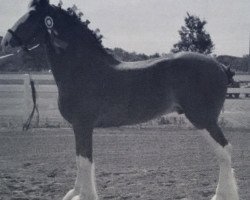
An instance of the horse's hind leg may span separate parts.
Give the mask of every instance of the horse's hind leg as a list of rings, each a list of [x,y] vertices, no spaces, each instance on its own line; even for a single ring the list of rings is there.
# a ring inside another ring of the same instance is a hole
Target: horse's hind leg
[[[202,132],[207,141],[214,151],[215,153],[220,166],[219,179],[218,185],[216,191],[216,195],[211,199],[214,200],[239,200],[236,183],[233,170],[231,167],[231,155],[232,147],[230,143],[226,140],[220,128],[217,124],[218,123],[215,123],[206,127],[207,131],[203,130]]]

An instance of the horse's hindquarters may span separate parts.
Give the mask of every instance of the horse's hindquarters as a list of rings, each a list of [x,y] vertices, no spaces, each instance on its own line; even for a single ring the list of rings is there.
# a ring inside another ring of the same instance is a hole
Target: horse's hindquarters
[[[179,83],[175,82],[174,92],[176,99],[183,110],[188,119],[198,128],[207,128],[209,124],[217,123],[218,117],[223,106],[225,99],[227,87],[227,79],[225,74],[218,63],[211,59],[205,57],[204,60],[194,59],[186,59],[182,62],[177,60],[177,64],[176,67],[179,68],[179,74],[180,78],[175,78],[181,81]]]

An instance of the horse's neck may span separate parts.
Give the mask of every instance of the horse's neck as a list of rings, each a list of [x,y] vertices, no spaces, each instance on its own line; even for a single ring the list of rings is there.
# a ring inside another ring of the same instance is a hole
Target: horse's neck
[[[91,76],[94,76],[93,81],[97,80],[104,76],[104,74],[107,74],[110,67],[119,63],[119,62],[106,52],[100,47],[99,48],[92,46],[89,48],[82,49],[84,48],[83,44],[72,43],[68,45],[67,49],[63,50],[59,49],[61,51],[55,51],[55,48],[51,45],[47,45],[47,50],[49,59],[50,59],[52,71],[56,81],[59,88],[61,87],[66,88],[71,87],[73,81],[74,81],[79,77],[83,82],[85,78],[86,79],[91,80]]]

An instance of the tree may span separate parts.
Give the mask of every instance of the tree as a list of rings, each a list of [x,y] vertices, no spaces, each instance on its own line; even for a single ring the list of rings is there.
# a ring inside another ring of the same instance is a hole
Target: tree
[[[243,68],[242,71],[249,72],[250,70],[250,55],[245,55],[242,57],[241,66]]]
[[[126,51],[121,48],[115,48],[113,49],[106,49],[110,54],[114,56],[117,60],[122,61],[137,61],[146,60],[154,58],[156,58],[160,57],[159,53],[156,53],[152,55],[147,55],[143,53],[130,52]]]
[[[181,40],[177,43],[172,46],[174,47],[171,51],[174,53],[182,51],[186,51],[197,52],[205,54],[211,54],[214,48],[214,45],[211,39],[210,34],[206,32],[204,28],[207,23],[205,20],[201,20],[198,16],[188,14],[187,12],[187,15],[184,20],[185,20],[185,26],[182,26],[180,31],[179,29],[179,33]]]

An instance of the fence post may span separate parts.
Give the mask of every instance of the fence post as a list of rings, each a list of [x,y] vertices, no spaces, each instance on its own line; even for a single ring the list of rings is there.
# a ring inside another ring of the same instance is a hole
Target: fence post
[[[30,110],[29,109],[31,95],[30,90],[30,81],[29,74],[24,74],[24,104],[23,121],[24,123],[27,119],[29,115]]]

